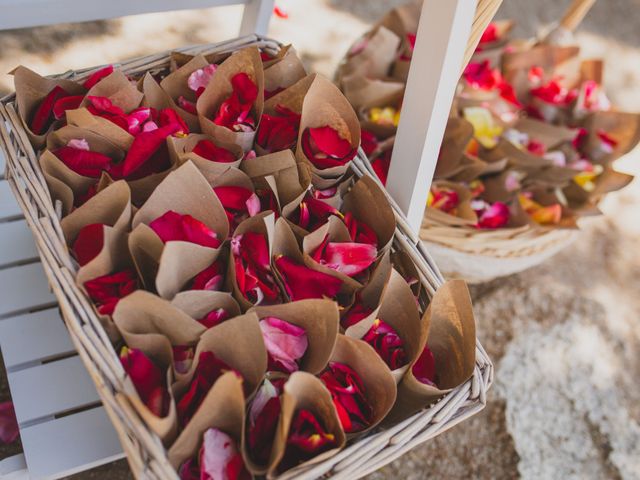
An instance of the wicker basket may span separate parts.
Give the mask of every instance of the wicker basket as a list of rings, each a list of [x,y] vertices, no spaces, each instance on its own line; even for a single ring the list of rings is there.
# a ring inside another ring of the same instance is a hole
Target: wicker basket
[[[177,474],[167,460],[166,452],[159,439],[144,424],[122,391],[125,375],[118,358],[88,299],[75,284],[74,268],[70,260],[55,207],[52,203],[34,151],[29,142],[16,112],[14,94],[0,100],[0,142],[7,156],[7,177],[35,238],[46,274],[59,303],[64,319],[76,348],[95,383],[105,408],[117,431],[133,472],[138,479],[177,479]],[[279,477],[312,479],[323,476],[350,479],[359,478],[383,466],[419,444],[432,438],[483,409],[486,403],[486,395],[493,378],[493,366],[481,345],[477,342],[475,370],[472,377],[432,406],[387,430],[378,430],[349,444],[335,456],[321,463],[298,467]],[[411,233],[393,200],[388,197],[395,210],[398,223],[393,248],[403,250],[409,254],[419,269],[426,302],[444,280],[421,243]],[[264,38],[251,36],[217,44],[184,48],[179,51],[192,54],[200,53],[229,52],[252,45],[277,49],[280,44]],[[133,74],[169,68],[169,51],[124,62],[120,66],[125,73]],[[362,153],[352,164],[357,176],[368,175],[369,167]],[[85,77],[96,69],[67,72],[59,77],[78,79]]]

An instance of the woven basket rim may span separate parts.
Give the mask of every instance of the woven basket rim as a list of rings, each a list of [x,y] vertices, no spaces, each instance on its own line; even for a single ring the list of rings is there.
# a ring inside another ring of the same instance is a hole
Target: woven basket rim
[[[28,140],[14,106],[15,93],[0,99],[0,142],[7,159],[7,179],[34,236],[43,267],[53,291],[59,302],[62,315],[76,349],[95,384],[104,406],[118,434],[134,475],[138,478],[178,479],[159,440],[146,426],[135,412],[126,396],[125,373],[91,304],[75,283],[73,266],[70,261],[55,208],[51,201],[36,155]],[[307,463],[285,473],[279,479],[311,479],[323,476],[348,479],[359,478],[383,466],[419,444],[432,438],[483,409],[486,404],[487,391],[493,382],[493,366],[481,343],[476,338],[476,363],[472,377],[429,407],[393,427],[366,435],[349,444],[336,455],[320,463]],[[387,194],[398,221],[394,244],[408,253],[416,263],[426,290],[431,296],[444,280],[424,246],[410,230],[397,205]],[[250,35],[219,43],[185,47],[174,50],[186,53],[230,53],[246,46],[255,45],[266,48],[280,48],[279,43],[264,37]],[[168,67],[170,51],[113,64],[129,74]],[[357,176],[370,175],[370,165],[361,150],[353,163],[353,169]],[[62,73],[53,77],[81,78],[100,68],[100,66]]]

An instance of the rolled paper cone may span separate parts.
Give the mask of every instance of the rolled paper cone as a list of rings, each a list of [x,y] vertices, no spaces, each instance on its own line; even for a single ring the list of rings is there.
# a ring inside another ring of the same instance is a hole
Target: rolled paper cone
[[[328,236],[330,242],[343,243],[351,243],[352,241],[348,229],[341,219],[333,215],[329,217],[328,222],[303,238],[303,248],[304,262],[306,266],[313,269],[330,275],[338,278],[355,291],[360,290],[363,286],[361,282],[335,269],[329,267],[318,262],[313,259],[312,255],[323,242],[324,238]],[[364,271],[362,275],[367,274]]]
[[[86,92],[85,88],[73,81],[61,79],[52,79],[43,77],[23,66],[19,66],[11,72],[14,77],[14,81],[18,114],[23,123],[27,135],[35,150],[37,150],[44,145],[48,131],[40,135],[31,131],[30,125],[32,116],[41,103],[51,90],[58,86],[62,88],[70,95],[82,95]]]
[[[372,413],[368,427],[360,431],[347,434],[347,439],[361,435],[377,426],[387,415],[396,401],[397,391],[396,382],[388,367],[371,346],[365,342],[343,335],[338,335],[336,345],[329,361],[344,364],[352,368],[361,378],[364,388],[364,395],[372,409]]]
[[[472,195],[469,189],[462,184],[439,180],[433,183],[432,188],[452,190],[458,195],[458,204],[455,208],[455,214],[448,213],[433,207],[427,207],[426,215],[428,215],[430,219],[446,225],[457,226],[471,226],[477,224],[478,220],[477,215],[471,206]]]
[[[383,25],[373,29],[355,42],[338,68],[336,81],[343,88],[343,79],[357,77],[373,79],[385,79],[389,74],[401,43],[401,38]]]
[[[463,155],[467,146],[473,137],[474,132],[473,125],[466,120],[460,117],[450,117],[448,121],[434,176],[436,178],[447,178],[452,176],[459,172],[459,167],[462,161]]]
[[[447,282],[437,290],[422,320],[423,326],[420,341],[420,353],[426,344],[434,355],[437,387],[421,383],[414,375],[412,369],[417,358],[412,361],[411,365],[398,387],[397,401],[385,423],[392,424],[410,416],[417,411],[425,407],[469,379],[473,372],[475,364],[475,322],[471,302],[466,284],[461,280],[452,280]]]
[[[236,300],[234,300],[230,293],[214,291],[199,291],[193,290],[178,293],[171,302],[173,306],[181,310],[196,320],[203,318],[211,311],[222,308],[228,315],[230,319],[241,314],[240,308]]]
[[[207,181],[192,162],[187,162],[169,174],[157,187],[146,202],[134,216],[132,224],[134,228],[141,223],[148,224],[162,215],[171,210],[183,215],[188,214],[202,222],[217,234],[221,243],[227,238],[229,229],[227,217],[220,202]]]
[[[244,442],[244,425],[245,411],[244,407],[245,401],[242,386],[242,380],[233,372],[226,372],[217,380],[190,421],[169,449],[168,454],[169,463],[177,470],[186,461],[196,456],[201,447],[204,433],[211,428],[215,428],[229,435],[236,443],[237,450],[240,451]]]
[[[547,150],[551,150],[559,146],[564,143],[573,141],[576,135],[575,129],[556,125],[550,125],[544,122],[532,119],[522,118],[516,124],[514,128],[527,134],[531,138],[543,144]]]
[[[211,186],[214,188],[229,186],[234,186],[241,187],[254,192],[254,185],[250,178],[241,170],[237,168],[230,168],[210,181]]]
[[[158,365],[169,366],[176,374],[172,346],[188,346],[195,347],[206,328],[188,315],[161,298],[142,290],[137,290],[120,301],[116,307],[113,317],[115,323],[121,332],[127,346],[140,350]]]
[[[289,44],[280,50],[277,58],[270,62],[264,64],[264,86],[265,92],[272,92],[290,87],[307,75],[306,71],[294,48]]]
[[[507,169],[516,169],[524,173],[534,172],[544,168],[550,167],[554,165],[553,161],[533,154],[518,147],[506,139],[501,138],[496,147],[490,150],[483,151],[481,155],[490,165],[494,165],[499,162],[506,160]],[[529,138],[537,140],[534,135]]]
[[[91,104],[89,97],[105,97],[109,99],[112,104],[120,108],[127,113],[139,107],[144,95],[136,87],[126,76],[123,72],[116,70],[93,86],[87,93],[80,107],[86,107]]]
[[[423,287],[421,279],[421,275],[411,257],[405,250],[396,250],[390,254],[391,263],[396,271],[403,277],[410,287],[416,299],[422,299],[422,291]]]
[[[362,77],[358,75],[351,75],[343,78],[342,82],[344,95],[355,109],[358,109],[371,98],[383,95],[392,95],[404,90],[405,83],[389,78],[381,79],[371,79]]]
[[[312,172],[323,178],[335,179],[340,177],[347,171],[350,162],[346,162],[345,165],[322,169],[317,169],[303,151],[302,140],[304,132],[309,128],[319,128],[328,126],[337,131],[340,138],[347,140],[354,149],[359,148],[361,135],[359,122],[355,112],[347,100],[336,86],[324,77],[316,76],[308,90],[304,100],[296,150],[296,157],[299,162],[305,162],[309,164]]]
[[[369,131],[376,135],[378,138],[385,139],[396,134],[397,125],[391,124],[383,124],[377,123],[369,118],[369,113],[372,108],[381,108],[392,107],[400,111],[404,94],[404,90],[387,95],[381,95],[373,98],[363,103],[358,112],[361,123],[362,129]]]
[[[174,51],[170,53],[170,71],[173,72],[185,65],[194,58],[196,55],[187,54],[182,52]],[[228,52],[215,52],[208,54],[204,55],[205,60],[210,64],[218,64],[228,58],[232,54]]]
[[[278,471],[278,466],[286,452],[286,446],[292,421],[296,413],[302,409],[308,410],[315,415],[328,433],[334,435],[336,447],[312,458],[301,465],[308,466],[320,462],[334,455],[344,446],[346,439],[345,434],[341,426],[329,392],[319,379],[306,372],[294,372],[285,384],[281,400],[282,409],[272,449],[267,478],[272,479],[277,477]]]
[[[84,108],[73,110],[67,110],[66,115],[68,125],[75,126],[92,132],[105,138],[122,150],[127,152],[133,143],[134,137],[130,133],[108,120],[104,118],[92,115],[88,110]]]
[[[198,132],[200,129],[199,121],[197,116],[185,110],[178,105],[175,100],[177,96],[172,98],[171,94],[169,93],[158,84],[151,74],[147,72],[142,81],[142,90],[144,94],[142,105],[154,108],[158,111],[166,108],[170,108],[176,111],[180,117],[184,120],[188,127],[190,132]],[[195,98],[192,100],[195,102]]]
[[[208,330],[202,334],[196,348],[193,363],[188,372],[177,380],[173,387],[174,394],[178,399],[187,391],[196,371],[201,353],[206,352],[211,352],[219,359],[238,372],[243,380],[244,392],[248,398],[255,392],[265,374],[267,367],[267,354],[257,316],[252,313],[236,317],[226,321]]]
[[[378,315],[383,298],[391,276],[392,266],[389,252],[385,252],[376,265],[368,281],[362,290],[358,292],[360,299],[360,303],[371,311],[371,313],[355,324],[347,328],[344,333],[349,337],[358,338],[362,338],[370,329]],[[348,314],[348,310],[343,311]]]
[[[52,132],[48,135],[46,144],[49,151],[54,151],[58,148],[66,146],[72,140],[86,140],[91,151],[101,153],[110,157],[116,162],[122,161],[125,156],[125,151],[105,137],[93,131],[72,125],[68,125]]]
[[[640,140],[640,114],[614,111],[608,111],[606,112],[596,112],[589,115],[583,121],[581,126],[589,132],[584,149],[594,163],[605,164],[609,163],[628,153],[636,147]],[[599,132],[604,132],[614,140],[616,144],[611,152],[603,151],[601,147],[601,141],[598,135]]]
[[[308,342],[307,350],[299,361],[300,371],[305,371],[314,374],[320,373],[325,367],[335,347],[339,324],[339,313],[337,304],[333,301],[321,299],[310,299],[278,305],[253,307],[248,313],[255,313],[259,320],[269,317],[274,317],[300,327],[304,329]]]
[[[351,213],[357,221],[362,222],[372,229],[375,232],[378,239],[378,248],[379,252],[383,252],[390,247],[395,232],[396,224],[395,216],[385,194],[372,178],[365,176],[357,180],[349,192],[345,195],[343,206],[341,210],[344,213]]]
[[[170,300],[179,292],[199,273],[211,265],[220,255],[224,251],[220,248],[215,249],[183,241],[170,241],[165,244],[151,228],[144,224],[140,224],[133,231],[129,237],[129,248],[138,272],[147,290],[157,291],[162,298]]]
[[[189,61],[172,72],[161,80],[159,85],[170,97],[175,102],[181,95],[194,103],[197,99],[196,92],[190,89],[188,83],[189,77],[196,71],[206,67],[210,64],[203,55],[199,54],[190,59]]]
[[[180,166],[190,160],[209,182],[231,168],[239,168],[244,154],[241,147],[235,144],[220,142],[205,134],[191,134],[183,138],[173,137],[167,137],[167,144],[172,163]],[[217,146],[230,151],[237,159],[233,162],[227,163],[211,161],[196,154],[193,151],[197,144],[204,140],[212,141]]]
[[[273,212],[267,211],[249,218],[242,222],[236,229],[234,233],[234,238],[249,232],[257,233],[263,235],[267,242],[270,257],[271,259],[273,244],[275,225],[274,227],[275,218]],[[254,306],[243,294],[239,289],[236,278],[236,267],[233,252],[230,252],[227,270],[227,276],[226,281],[227,289],[230,290],[243,311],[247,310]],[[271,266],[273,276],[275,282],[275,274]]]
[[[219,66],[205,90],[197,100],[197,109],[201,127],[203,132],[221,141],[229,143],[235,143],[241,146],[245,152],[249,151],[253,145],[255,134],[259,127],[260,118],[263,112],[264,102],[264,76],[263,67],[257,47],[249,47],[234,53]],[[256,122],[255,131],[251,132],[235,132],[225,127],[213,123],[213,119],[217,113],[220,106],[226,99],[230,97],[233,91],[231,80],[235,75],[242,72],[246,73],[256,85],[258,89],[258,96],[251,110]]]
[[[404,40],[407,34],[413,34],[417,31],[421,10],[420,2],[412,1],[396,7],[390,10],[376,25],[376,27],[383,26],[393,32],[399,37]]]
[[[72,245],[81,229],[88,225],[97,223],[106,225],[120,231],[126,231],[130,229],[132,213],[131,194],[129,187],[124,181],[119,181],[112,184],[87,201],[84,205],[76,209],[69,215],[62,219],[61,226],[68,246]]]

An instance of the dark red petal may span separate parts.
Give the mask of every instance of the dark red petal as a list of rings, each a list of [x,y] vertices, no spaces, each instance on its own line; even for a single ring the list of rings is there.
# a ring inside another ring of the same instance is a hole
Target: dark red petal
[[[279,396],[276,396],[267,401],[263,408],[257,415],[254,424],[249,426],[248,435],[249,452],[253,461],[260,465],[264,465],[268,463],[271,452],[281,410],[281,404]]]
[[[79,232],[73,244],[72,248],[74,255],[80,266],[83,266],[95,258],[100,252],[104,245],[104,224],[90,224],[82,228]]]
[[[349,141],[340,137],[338,132],[330,126],[324,126],[326,127],[314,128],[309,128],[310,135],[319,151],[333,157],[341,159],[349,155],[352,150],[352,147]]]
[[[84,88],[88,90],[98,83],[104,78],[108,76],[113,73],[114,69],[113,65],[109,65],[93,73],[87,78],[83,84]]]
[[[84,99],[84,95],[79,95],[75,96],[66,96],[58,99],[55,103],[53,109],[53,114],[56,119],[60,119],[65,116],[67,110],[73,110],[78,108]]]
[[[53,150],[52,153],[60,159],[66,166],[79,175],[94,178],[99,178],[103,171],[109,171],[112,163],[112,159],[104,154],[66,146]]]
[[[230,318],[229,313],[225,310],[221,308],[212,310],[208,313],[204,317],[196,320],[208,329],[216,326],[222,323],[226,320]]]
[[[133,292],[138,288],[137,273],[131,269],[126,269],[121,271],[95,278],[84,283],[84,286],[90,298],[99,308],[101,314],[108,315],[112,314],[118,301]]]
[[[284,471],[304,461],[316,456],[337,446],[335,435],[326,431],[324,427],[318,420],[314,414],[308,410],[302,409],[295,414],[290,428],[286,451],[278,469],[280,471]]]
[[[320,258],[320,263],[339,272],[352,277],[357,275],[367,269],[375,260],[377,256],[377,250],[375,245],[349,242],[338,243],[334,242],[327,242]]]
[[[373,410],[366,397],[364,385],[358,373],[348,365],[336,362],[330,362],[326,370],[320,375],[320,379],[324,382],[331,394],[345,432],[349,433],[359,431],[367,428],[370,424]]]
[[[163,417],[167,415],[169,406],[169,395],[166,386],[166,381],[165,376],[160,368],[153,363],[143,352],[137,349],[130,349],[124,348],[120,356],[121,363],[125,371],[131,379],[141,399],[150,409],[155,416]]]
[[[336,297],[342,286],[342,281],[337,278],[321,272],[315,271],[290,259],[289,257],[282,256],[275,260],[276,266],[282,277],[288,296],[294,301],[305,299],[318,299],[327,298],[332,299]]]
[[[394,370],[405,365],[408,361],[402,340],[397,333],[391,326],[380,319],[376,319],[371,328],[362,339],[371,345],[390,368]]]
[[[32,117],[30,125],[31,131],[37,135],[45,133],[53,121],[54,119],[54,107],[56,102],[61,98],[69,95],[61,86],[55,86],[46,96],[35,111]]]
[[[176,111],[170,108],[166,108],[160,111],[158,119],[158,123],[160,127],[167,127],[172,126],[176,129],[170,134],[185,135],[189,135],[189,128],[185,121],[180,116]]]
[[[136,136],[124,160],[123,172],[124,177],[128,177],[139,169],[162,147],[166,146],[166,138],[179,130],[182,127],[176,123],[170,123],[170,124],[148,132],[142,132]]]
[[[412,372],[416,379],[420,382],[427,385],[436,386],[435,382],[436,380],[436,369],[435,360],[432,352],[427,345],[423,351],[412,368]]]
[[[169,211],[149,224],[164,243],[171,241],[184,241],[193,243],[210,248],[218,248],[221,243],[216,234],[203,223],[188,214],[184,215],[179,214],[173,211]]]
[[[230,151],[222,147],[218,147],[212,140],[200,140],[193,149],[192,152],[201,157],[214,162],[225,163],[231,163],[237,160],[235,155]]]
[[[208,267],[203,270],[196,275],[193,280],[190,289],[193,290],[199,290],[218,291],[222,288],[224,281],[224,267],[221,261],[217,260]]]
[[[344,217],[344,221],[349,231],[351,237],[353,241],[377,246],[378,240],[376,233],[367,225],[363,222],[359,222],[350,212],[347,212]]]

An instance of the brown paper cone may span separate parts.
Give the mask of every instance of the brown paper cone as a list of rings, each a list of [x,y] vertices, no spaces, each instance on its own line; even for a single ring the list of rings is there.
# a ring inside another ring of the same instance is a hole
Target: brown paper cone
[[[92,87],[87,93],[85,98],[81,104],[81,108],[91,104],[88,97],[105,97],[109,99],[113,105],[120,107],[126,114],[139,106],[144,95],[136,87],[126,76],[123,72],[116,70]]]
[[[382,125],[368,120],[369,111],[373,108],[379,108],[392,107],[400,110],[404,94],[404,90],[390,94],[377,96],[363,102],[362,106],[358,109],[358,114],[361,121],[361,128],[371,132],[381,139],[386,139],[396,134],[397,127],[393,125]]]
[[[369,431],[382,421],[392,408],[396,400],[397,390],[396,382],[388,367],[371,346],[365,342],[343,335],[338,335],[336,345],[329,363],[341,363],[353,368],[363,381],[365,397],[372,408],[372,414],[369,426],[365,429],[351,434],[347,433],[347,438],[351,438]]]
[[[395,216],[387,198],[385,194],[375,182],[374,180],[366,176],[364,176],[357,181],[345,196],[343,206],[341,210],[344,213],[351,213],[357,221],[365,223],[368,226],[376,233],[378,240],[378,248],[379,252],[385,251],[390,245],[392,241],[396,226]]]
[[[265,92],[272,92],[290,87],[298,81],[306,76],[306,71],[294,48],[290,44],[281,49],[277,59],[273,62],[264,65],[264,86]]]
[[[236,442],[236,446],[239,452],[243,443],[244,434],[243,430],[244,420],[244,396],[242,388],[242,380],[233,372],[226,372],[216,381],[191,420],[170,448],[168,452],[169,463],[177,470],[186,461],[196,456],[201,448],[204,433],[211,428],[216,428],[232,437]]]
[[[180,117],[184,120],[187,125],[190,132],[198,132],[200,128],[197,116],[183,109],[176,102],[177,96],[172,98],[171,94],[164,90],[156,81],[148,71],[142,81],[142,89],[144,94],[143,105],[154,108],[159,111],[166,108],[170,108],[176,111]]]
[[[312,412],[328,432],[335,436],[337,448],[325,452],[305,462],[305,466],[317,463],[333,456],[345,443],[345,435],[332,402],[330,394],[319,379],[306,372],[294,372],[284,386],[284,391],[281,397],[282,408],[272,451],[268,474],[269,479],[275,478],[277,474],[277,468],[286,451],[286,444],[289,434],[290,427],[294,416],[301,408]]]
[[[220,142],[207,135],[201,134],[191,134],[187,136],[180,138],[170,136],[167,140],[168,150],[173,163],[180,166],[190,160],[209,182],[217,177],[231,168],[238,168],[242,160],[244,153],[241,147],[235,144]],[[201,140],[211,140],[216,146],[224,148],[232,152],[236,156],[236,161],[229,163],[214,162],[204,158],[194,153],[193,150]]]
[[[306,371],[312,374],[318,374],[325,368],[334,348],[338,332],[339,320],[339,313],[337,305],[334,301],[310,299],[280,305],[257,307],[252,308],[248,313],[255,313],[260,321],[266,317],[275,317],[300,327],[304,329],[308,340],[308,348],[304,355],[299,361],[300,371]]]
[[[213,352],[215,356],[240,373],[242,377],[246,396],[250,397],[259,385],[267,369],[267,354],[257,316],[252,313],[236,317],[226,321],[208,330],[202,334],[195,351],[194,361],[189,371],[176,382],[173,388],[176,398],[180,398],[187,390],[193,378],[202,352]]]
[[[81,108],[76,110],[70,110],[66,112],[66,116],[68,124],[74,126],[90,131],[105,138],[122,150],[128,151],[135,138],[126,131],[108,120],[101,117],[93,116],[87,109]]]
[[[392,95],[400,91],[404,91],[405,83],[392,79],[371,79],[362,77],[358,75],[352,75],[347,77],[343,78],[342,82],[344,95],[355,109],[359,109],[369,99],[375,96],[388,95]]]
[[[301,146],[303,134],[307,128],[316,128],[329,126],[336,130],[341,138],[348,140],[353,148],[357,148],[360,144],[360,125],[356,114],[350,104],[337,87],[323,77],[316,75],[304,99],[296,152],[296,157],[299,162],[306,162],[310,165],[312,172],[323,178],[336,178],[341,176],[349,169],[348,161],[346,165],[321,170],[316,168],[305,155]]]
[[[447,282],[437,290],[422,320],[423,324],[420,352],[427,343],[435,358],[437,387],[424,384],[416,380],[410,368],[399,385],[397,401],[389,417],[389,422],[396,422],[408,417],[463,383],[472,375],[475,365],[475,347],[476,341],[474,316],[468,290],[463,280],[453,280]]]
[[[637,145],[640,140],[640,114],[610,111],[593,113],[585,118],[583,125],[589,133],[584,151],[589,155],[589,159],[596,163],[603,164],[609,163],[631,151]],[[598,137],[598,132],[605,132],[618,142],[612,152],[605,152],[600,147],[600,140]]]
[[[249,47],[235,53],[226,60],[219,66],[205,90],[197,100],[197,109],[201,127],[203,132],[223,142],[239,144],[246,153],[252,148],[255,132],[235,132],[221,126],[214,124],[212,120],[215,116],[220,106],[232,93],[231,78],[238,73],[245,72],[254,82],[258,88],[258,97],[253,106],[252,112],[256,121],[256,131],[257,131],[264,104],[264,76],[263,67],[257,47]]]
[[[441,180],[434,182],[433,188],[442,188],[455,191],[458,195],[459,203],[455,210],[455,214],[453,215],[432,207],[427,207],[427,214],[429,218],[441,223],[453,226],[468,226],[475,225],[478,221],[477,215],[471,206],[472,195],[468,188],[461,184]]]
[[[81,95],[85,93],[84,87],[70,80],[45,78],[23,66],[19,66],[13,72],[18,112],[30,141],[37,151],[45,142],[48,131],[41,135],[37,135],[31,131],[29,127],[33,114],[50,91],[56,86],[60,86],[71,95]]]

